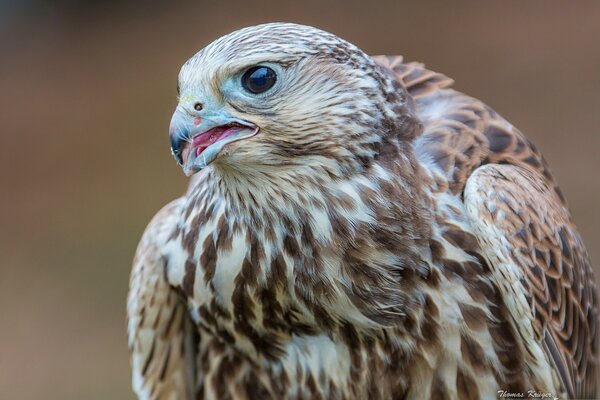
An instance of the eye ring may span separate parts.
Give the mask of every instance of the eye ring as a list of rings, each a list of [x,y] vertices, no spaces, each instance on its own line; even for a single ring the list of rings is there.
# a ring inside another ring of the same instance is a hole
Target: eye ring
[[[259,94],[267,91],[275,85],[277,78],[275,71],[268,67],[259,65],[249,68],[243,75],[241,79],[241,84],[246,91],[253,94]]]

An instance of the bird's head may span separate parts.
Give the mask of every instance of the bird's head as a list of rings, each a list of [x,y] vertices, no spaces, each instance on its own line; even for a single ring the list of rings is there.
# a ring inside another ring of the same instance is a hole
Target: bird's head
[[[273,23],[242,29],[220,38],[193,56],[181,69],[178,85],[179,101],[170,126],[171,151],[188,176],[212,164],[227,166],[239,171],[266,168],[276,168],[315,165],[328,169],[330,173],[344,175],[364,166],[377,155],[383,142],[392,136],[409,135],[406,120],[411,114],[401,84],[357,47],[329,33],[310,27],[286,23]]]

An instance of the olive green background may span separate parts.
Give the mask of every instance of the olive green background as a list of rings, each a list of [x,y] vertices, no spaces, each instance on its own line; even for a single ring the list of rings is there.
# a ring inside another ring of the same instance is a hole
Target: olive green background
[[[186,179],[170,155],[167,137],[168,122],[175,104],[176,78],[180,66],[187,58],[214,39],[237,28],[268,21],[289,21],[315,25],[352,41],[370,54],[404,54],[406,60],[417,60],[456,79],[456,88],[486,101],[534,140],[544,153],[563,188],[594,261],[600,261],[600,178],[600,2],[532,1],[461,2],[399,1],[322,1],[150,2],[0,1],[0,399],[132,399],[125,329],[125,302],[130,264],[137,241],[153,213],[184,190]]]

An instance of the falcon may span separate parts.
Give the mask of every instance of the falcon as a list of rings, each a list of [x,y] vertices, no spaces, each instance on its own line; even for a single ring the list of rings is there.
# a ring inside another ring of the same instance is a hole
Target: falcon
[[[274,23],[244,28],[214,41],[184,64],[178,77],[178,103],[169,128],[172,153],[187,175],[193,175],[186,194],[164,207],[151,221],[140,242],[133,265],[127,306],[133,389],[140,399],[463,399],[521,397],[594,398],[597,392],[598,302],[590,260],[562,194],[539,150],[526,136],[482,102],[450,88],[454,81],[415,62],[405,63],[397,56],[371,57],[352,44],[316,28],[286,23]]]

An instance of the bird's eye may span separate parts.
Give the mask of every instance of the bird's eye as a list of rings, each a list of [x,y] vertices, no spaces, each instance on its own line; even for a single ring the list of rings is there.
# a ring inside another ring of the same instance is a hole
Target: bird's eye
[[[271,68],[263,66],[255,66],[246,71],[242,77],[241,82],[245,90],[253,94],[257,94],[264,93],[274,85],[276,81],[276,74]]]

